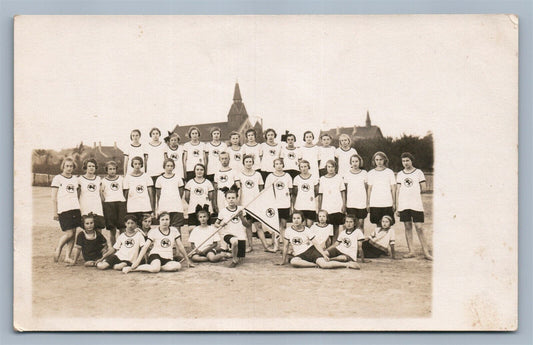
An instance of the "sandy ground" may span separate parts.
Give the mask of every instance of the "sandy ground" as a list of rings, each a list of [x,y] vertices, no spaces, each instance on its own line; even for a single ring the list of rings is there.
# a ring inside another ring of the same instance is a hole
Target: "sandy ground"
[[[235,268],[227,268],[228,262],[213,264],[207,263],[175,273],[161,273],[157,274],[131,273],[127,275],[116,271],[99,271],[81,266],[68,267],[61,263],[53,263],[52,254],[61,233],[58,222],[53,221],[49,187],[33,187],[33,317],[74,317],[199,318],[284,318],[314,316],[338,318],[351,317],[410,317],[429,317],[431,313],[432,287],[432,263],[422,258],[420,246],[415,234],[415,246],[418,258],[395,261],[388,258],[374,259],[369,263],[361,264],[362,269],[358,271],[348,269],[324,270],[316,268],[302,269],[275,265],[281,258],[280,254],[264,253],[258,240],[254,239],[254,252],[247,254],[244,264]],[[423,194],[426,211],[426,228],[430,241],[433,227],[431,194]],[[404,234],[403,223],[394,225],[396,233],[396,247],[400,254],[407,251]],[[373,226],[367,223],[364,228],[367,236],[371,231]]]

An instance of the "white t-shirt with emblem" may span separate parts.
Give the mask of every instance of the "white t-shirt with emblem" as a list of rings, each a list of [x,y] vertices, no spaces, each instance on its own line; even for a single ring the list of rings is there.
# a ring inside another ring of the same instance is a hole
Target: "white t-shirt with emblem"
[[[241,220],[240,217],[235,215],[238,211],[242,209],[242,207],[238,207],[232,210],[227,207],[220,209],[218,216],[218,220],[220,220],[222,224],[228,222],[226,226],[221,230],[221,235],[230,234],[236,237],[240,240],[246,240],[246,229]]]
[[[212,245],[215,242],[220,242],[220,237],[218,233],[216,228],[212,225],[205,226],[207,227],[196,226],[191,232],[189,236],[189,242],[194,244],[197,249],[201,251]]]
[[[119,235],[113,247],[116,251],[117,250],[115,254],[120,260],[133,262],[139,252],[140,248],[145,245],[145,239],[141,231],[136,231],[134,235],[129,236],[124,232]]]
[[[275,170],[273,164],[274,159],[279,158],[281,151],[281,146],[278,142],[274,145],[271,145],[265,142],[260,145],[260,150],[262,158],[261,159],[260,169],[263,171],[272,172]]]
[[[324,147],[322,146],[318,146],[319,158],[320,163],[319,165],[319,169],[321,169],[326,168],[326,164],[328,160],[335,160],[335,152],[336,148],[333,146]]]
[[[418,169],[416,169],[410,173],[403,171],[398,172],[396,177],[398,185],[399,190],[398,199],[398,211],[409,209],[423,212],[423,205],[421,197],[421,192],[420,183],[427,181],[422,171]]]
[[[260,159],[261,152],[261,148],[260,144],[256,143],[256,145],[252,146],[251,146],[246,143],[241,147],[241,149],[245,155],[250,155],[254,157],[254,163],[252,167],[255,170],[259,170],[261,165],[261,157]]]
[[[157,212],[158,214],[164,211],[169,212],[176,212],[183,213],[183,204],[179,192],[179,188],[184,186],[183,181],[176,173],[171,177],[166,177],[163,175],[159,176],[156,181],[155,188],[160,190],[160,197],[158,201],[157,208]]]
[[[345,190],[345,186],[344,182],[338,174],[331,177],[324,176],[320,177],[319,188],[319,194],[322,194],[322,203],[321,208],[327,211],[329,214],[341,212],[343,203],[342,196],[341,192]]]
[[[165,152],[168,158],[173,160],[175,164],[174,174],[175,173],[179,177],[183,179],[184,178],[183,173],[183,146],[179,146],[175,149],[173,149],[169,147],[167,147]]]
[[[340,233],[337,239],[338,244],[336,248],[342,253],[350,257],[353,261],[357,261],[358,241],[364,240],[364,236],[360,229],[355,229],[349,234],[345,229]]]
[[[124,156],[127,156],[129,160],[128,163],[128,170],[132,169],[131,164],[131,160],[135,157],[140,157],[142,160],[144,165],[145,161],[145,148],[146,147],[141,144],[137,145],[139,146],[134,146],[133,144],[129,144],[124,151]]]
[[[227,151],[227,146],[224,142],[220,142],[216,147],[212,142],[205,143],[204,150],[208,154],[207,171],[207,175],[211,175],[220,169],[221,165],[219,158],[219,153]]]
[[[318,167],[318,163],[319,155],[318,146],[315,145],[311,147],[301,146],[298,150],[299,152],[299,157],[301,160],[305,160],[309,162],[310,164],[309,173],[314,176],[319,176]]]
[[[284,235],[285,238],[293,248],[293,255],[297,256],[303,253],[313,245],[312,240],[314,239],[315,235],[311,232],[309,228],[305,227],[300,231],[294,230],[292,226],[286,229]]]
[[[293,170],[299,170],[298,159],[298,150],[296,147],[292,149],[290,149],[285,146],[281,149],[280,155],[281,159],[282,157],[284,161],[284,171]]]
[[[394,174],[392,170],[388,168],[381,171],[374,169],[368,172],[367,177],[368,185],[372,187],[369,204],[370,207],[391,207],[393,202],[391,186],[393,186],[396,184],[396,180]]]
[[[252,175],[248,175],[242,172],[238,175],[238,178],[241,183],[241,205],[245,206],[251,201],[260,193],[259,186],[264,184],[261,174],[259,172],[255,171]]]
[[[242,158],[244,154],[241,146],[238,150],[234,150],[232,147],[228,147],[227,152],[228,152],[230,157],[230,161],[229,165],[235,172],[239,172],[243,169],[243,165]]]
[[[177,228],[170,226],[166,235],[161,231],[159,227],[151,229],[148,233],[148,238],[153,244],[152,248],[150,251],[150,255],[154,254],[158,254],[161,258],[173,260],[173,247],[176,239],[180,238],[181,236]]]
[[[343,179],[346,186],[346,192],[347,198],[346,204],[347,208],[366,209],[367,203],[367,193],[366,189],[367,177],[367,172],[364,170],[360,170],[357,174],[350,171],[344,175]]]
[[[293,186],[292,179],[287,172],[280,176],[276,176],[273,172],[267,176],[265,183],[265,188],[274,185],[274,191],[277,205],[276,205],[278,209],[283,209],[291,207],[291,195],[290,190]]]
[[[187,152],[186,171],[194,171],[194,166],[197,164],[205,164],[204,159],[204,143],[200,142],[194,146],[191,142],[184,143],[184,152]]]
[[[84,176],[80,176],[78,179],[80,187],[80,209],[82,215],[86,215],[92,212],[97,215],[103,216],[103,211],[101,197],[100,198],[101,179],[99,176],[95,176],[93,179],[89,179]]]
[[[331,224],[327,224],[324,226],[319,225],[318,223],[314,223],[310,228],[310,230],[314,235],[316,239],[316,242],[321,244],[323,247],[330,236],[333,236],[333,225]]]
[[[152,207],[150,201],[150,197],[148,192],[148,188],[153,186],[153,181],[148,174],[143,173],[139,176],[134,176],[130,174],[126,175],[124,179],[124,184],[123,188],[128,190],[127,207],[127,213],[142,212],[152,212]]]
[[[164,155],[167,150],[169,146],[160,141],[159,145],[155,146],[149,143],[145,147],[145,153],[147,154],[146,169],[146,173],[150,176],[156,176],[161,175],[164,171],[163,162],[164,164]]]
[[[294,209],[302,211],[305,210],[315,211],[316,209],[315,187],[318,183],[318,177],[311,175],[307,178],[303,178],[300,174],[294,178],[293,185],[297,190],[297,195],[295,200]]]
[[[206,204],[209,205],[209,211],[212,212],[212,207],[211,202],[209,198],[209,192],[214,191],[214,187],[210,181],[206,179],[201,183],[197,182],[195,178],[189,180],[185,186],[185,190],[190,191],[190,196],[188,209],[188,213],[192,214],[196,212],[196,205],[201,205],[202,206]]]
[[[215,173],[214,177],[214,181],[217,185],[217,205],[219,209],[223,208],[227,206],[224,193],[220,189],[227,187],[227,188],[231,188],[238,179],[238,176],[233,169],[225,171],[219,170]]]
[[[395,243],[395,233],[393,228],[389,228],[387,231],[381,228],[377,228],[372,231],[369,239],[375,246],[389,253],[390,253],[390,245]]]
[[[60,174],[54,177],[51,183],[51,187],[58,188],[57,199],[58,214],[62,213],[66,211],[80,209],[80,204],[78,198],[77,190],[79,185],[78,177],[73,175],[69,178],[66,177]]]
[[[122,202],[126,201],[123,191],[123,184],[124,178],[118,175],[112,180],[107,177],[101,178],[101,189],[104,196],[105,202]]]
[[[357,152],[354,148],[350,148],[350,149],[345,151],[345,150],[340,147],[338,147],[335,151],[335,156],[338,160],[338,174],[342,176],[343,176],[348,173],[351,168],[350,160],[352,155],[357,154]]]

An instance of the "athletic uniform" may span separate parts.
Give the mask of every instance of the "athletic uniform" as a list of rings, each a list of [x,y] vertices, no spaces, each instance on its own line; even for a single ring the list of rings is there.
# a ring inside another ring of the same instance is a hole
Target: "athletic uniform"
[[[371,234],[369,240],[362,243],[362,247],[364,254],[365,258],[374,258],[378,257],[382,255],[389,255],[390,251],[390,245],[395,244],[395,236],[394,229],[385,230],[381,228],[376,228]]]
[[[160,260],[161,267],[170,261],[173,261],[173,247],[176,240],[182,237],[179,232],[176,228],[171,226],[168,230],[167,234],[162,233],[159,227],[151,229],[148,234],[148,240],[153,244],[152,248],[148,257],[148,264],[155,260]]]
[[[325,176],[320,177],[319,190],[319,194],[322,194],[322,203],[321,208],[328,212],[328,224],[339,225],[344,224],[344,216],[342,212],[343,201],[341,192],[345,190],[345,186],[341,177],[338,174],[331,177]]]
[[[280,176],[276,176],[274,173],[270,173],[266,179],[265,184],[265,188],[269,187],[274,184],[274,192],[276,200],[276,206],[278,210],[279,219],[284,219],[288,221],[290,216],[291,199],[291,195],[290,190],[293,186],[291,177],[288,173],[284,173]]]
[[[131,166],[131,160],[135,157],[139,157],[141,158],[143,163],[143,168],[145,165],[145,156],[146,152],[145,151],[145,147],[141,144],[137,145],[139,146],[133,146],[135,145],[131,144],[126,147],[126,148],[124,152],[125,160],[128,159],[128,169],[132,169]]]
[[[185,178],[187,181],[195,177],[194,168],[196,164],[205,164],[204,159],[204,143],[200,142],[194,146],[191,142],[184,143],[184,152],[187,152],[187,161],[185,162],[187,175]]]
[[[228,152],[230,157],[230,161],[229,165],[234,171],[238,173],[239,172],[243,169],[243,164],[242,160],[244,154],[241,147],[237,150],[235,150],[231,147],[229,147],[227,151]]]
[[[218,232],[217,234],[217,229],[213,225],[209,225],[206,227],[196,226],[191,232],[189,236],[189,242],[194,244],[196,248],[200,251],[204,250],[210,246],[215,242],[220,242],[220,237]],[[216,255],[216,251],[214,248],[213,251]],[[211,237],[209,236],[214,235]]]
[[[284,171],[288,173],[293,179],[299,174],[298,155],[298,150],[296,147],[292,149],[288,148],[286,145],[281,148],[280,156],[284,161]]]
[[[60,174],[55,176],[52,181],[51,186],[53,188],[58,188],[57,197],[57,209],[60,226],[63,231],[74,229],[81,226],[81,214],[77,191],[79,184],[78,177],[74,176],[68,178]]]
[[[155,183],[156,178],[161,175],[164,171],[163,165],[164,161],[164,156],[169,146],[160,141],[159,145],[154,146],[150,143],[147,144],[145,148],[145,153],[147,154],[146,169],[146,173],[153,179],[153,183]]]
[[[338,147],[335,151],[335,157],[337,158],[338,162],[338,174],[342,176],[342,177],[346,174],[348,173],[351,168],[350,160],[353,155],[358,153],[357,152],[354,148],[351,148],[347,150],[345,150],[340,147]]]
[[[400,221],[405,222],[410,221],[424,223],[424,211],[421,196],[421,192],[420,183],[425,182],[425,177],[422,171],[418,169],[416,169],[409,173],[402,171],[398,172],[396,179],[398,184],[399,191],[398,196],[398,210],[400,214]]]
[[[360,170],[357,174],[349,171],[344,175],[343,179],[346,186],[346,205],[347,209],[345,213],[354,215],[358,219],[365,219],[367,216],[367,191],[365,186],[367,183],[367,172],[364,170]]]
[[[260,165],[261,157],[260,158],[261,153],[261,149],[260,144],[257,143],[253,146],[251,146],[246,143],[241,147],[241,149],[245,155],[250,155],[254,157],[254,163],[252,167],[255,171],[260,169]]]
[[[334,235],[333,230],[333,225],[329,224],[327,224],[324,226],[319,225],[318,223],[314,223],[310,228],[311,233],[314,235],[317,243],[320,243],[323,248],[325,247],[325,244],[329,237]]]
[[[349,257],[353,261],[357,261],[358,242],[364,240],[364,236],[360,229],[352,229],[351,233],[346,230],[344,230],[340,233],[337,240],[338,244],[335,248],[328,250],[330,257],[335,257],[343,254]]]
[[[259,186],[265,185],[260,173],[255,171],[252,175],[248,175],[242,172],[237,176],[241,183],[241,205],[245,206],[257,196],[260,192]]]
[[[148,176],[149,175],[144,173],[139,176],[134,176],[130,174],[126,175],[124,179],[124,184],[123,189],[128,190],[127,205],[127,213],[136,215],[138,223],[142,218],[142,213],[151,213],[152,209],[148,188],[153,186],[152,178]]]
[[[95,220],[95,229],[101,229],[105,227],[105,222],[101,198],[100,193],[101,183],[101,179],[99,176],[95,176],[92,180],[84,176],[79,176],[78,180],[80,187],[80,208],[82,216],[87,215],[92,212],[96,216],[94,220]]]
[[[126,201],[123,190],[124,177],[117,175],[112,181],[107,177],[101,178],[101,188],[104,198],[103,209],[106,227],[109,230],[120,229],[124,228],[124,218],[126,215]]]
[[[280,157],[281,150],[281,146],[278,142],[274,145],[271,145],[266,142],[260,144],[260,153],[262,157],[261,159],[260,168],[263,179],[266,179],[269,173],[274,172],[274,168],[273,163],[275,159]]]
[[[302,160],[306,160],[310,163],[309,172],[311,175],[315,176],[319,176],[318,165],[319,155],[318,146],[314,145],[315,146],[309,147],[303,146],[299,147],[298,151],[299,153],[299,158]]]
[[[220,230],[222,238],[227,245],[231,247],[231,238],[236,237],[238,241],[238,250],[237,257],[245,257],[246,235],[246,228],[242,222],[239,216],[236,215],[237,212],[243,208],[241,207],[237,207],[233,210],[230,210],[227,206],[219,211],[218,220],[223,224],[227,222],[227,224],[224,228]]]
[[[132,265],[133,261],[135,261],[139,253],[141,247],[145,246],[145,239],[140,231],[136,231],[133,235],[129,236],[126,232],[121,233],[118,237],[113,247],[116,251],[115,254],[105,259],[111,267],[122,262],[126,262],[128,265]]]
[[[100,259],[103,255],[102,251],[107,243],[105,237],[100,233],[96,231],[94,233],[94,238],[88,238],[87,234],[84,230],[77,234],[76,241],[76,246],[81,248],[82,254],[84,261],[95,261]]]
[[[207,154],[207,168],[206,177],[212,182],[214,182],[214,174],[220,169],[221,165],[219,158],[219,153],[227,151],[227,145],[222,142],[215,146],[212,142],[204,144],[204,150]]]
[[[306,219],[309,219],[316,222],[316,210],[317,208],[315,194],[315,188],[318,183],[318,178],[312,175],[307,178],[303,178],[300,174],[294,178],[293,185],[297,190],[297,195],[295,200],[294,209],[303,212]]]
[[[286,229],[284,235],[285,239],[289,242],[292,247],[293,251],[293,255],[302,259],[309,262],[315,262],[318,258],[322,257],[321,253],[316,249],[312,242],[315,236],[310,230],[310,229],[306,227],[302,230],[294,230],[292,226]]]
[[[160,196],[156,207],[158,215],[159,214],[164,211],[168,212],[170,216],[170,225],[178,228],[184,225],[183,208],[183,204],[180,195],[180,190],[184,185],[182,180],[176,173],[171,177],[167,177],[164,175],[159,176],[156,181],[155,188],[160,190]]]
[[[335,160],[335,152],[336,148],[333,146],[323,147],[325,146],[318,146],[319,168],[319,172],[320,176],[324,176],[327,172],[326,168],[326,164],[328,160]]]
[[[175,164],[174,174],[175,173],[180,178],[184,179],[183,156],[183,146],[179,146],[175,149],[173,149],[169,147],[167,147],[165,152],[167,157],[168,158],[173,160]]]
[[[394,224],[394,214],[392,208],[393,203],[391,186],[396,185],[396,180],[394,174],[391,169],[387,168],[380,171],[373,169],[367,173],[368,185],[372,187],[369,204],[370,208],[370,221],[374,224],[380,224],[381,218],[385,215],[389,215],[392,219],[392,224]]]
[[[196,206],[200,205],[202,208],[204,205],[208,205],[208,212],[211,213],[213,212],[212,206],[209,197],[209,192],[214,191],[213,185],[209,180],[205,179],[199,183],[193,178],[187,182],[184,189],[190,192],[190,196],[188,210],[188,225],[200,225],[196,216]]]
[[[237,180],[238,182],[238,177],[234,170],[232,169],[225,171],[219,170],[215,173],[214,177],[214,181],[217,187],[217,206],[219,210],[227,206],[225,196],[223,191],[220,190],[223,188],[230,188],[234,185]]]

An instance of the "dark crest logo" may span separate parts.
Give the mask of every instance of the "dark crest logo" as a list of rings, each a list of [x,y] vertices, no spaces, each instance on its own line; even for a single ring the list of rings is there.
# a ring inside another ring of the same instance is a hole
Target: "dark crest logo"
[[[235,216],[237,217],[233,217],[231,220],[232,223],[239,223],[240,220],[239,217]]]
[[[110,188],[114,191],[115,191],[119,189],[119,184],[116,182],[112,182]]]
[[[138,185],[136,188],[137,193],[143,193],[144,191],[144,186],[142,185]]]
[[[267,217],[271,218],[274,217],[276,212],[275,211],[273,208],[268,208],[266,211],[266,213]]]
[[[272,149],[270,149],[269,152],[271,156],[274,156],[276,154],[276,150]]]
[[[175,153],[171,154],[170,158],[173,160],[177,160],[178,158],[177,154],[173,154]]]
[[[292,160],[294,160],[296,156],[295,155],[293,152],[289,152],[291,153],[288,153],[287,157]]]
[[[75,189],[74,185],[70,184],[69,183],[66,187],[66,191],[70,193],[72,193],[76,190]]]
[[[132,248],[134,246],[135,242],[133,239],[128,238],[124,243],[124,245],[128,248]]]
[[[293,237],[291,243],[294,245],[302,245],[303,243],[303,241],[301,237],[295,237],[294,239]]]
[[[213,154],[214,156],[218,156],[219,155],[219,151],[217,150],[213,150]]]
[[[220,179],[219,177],[220,182],[227,182],[228,180],[228,176],[226,175],[220,175]]]
[[[204,192],[205,191],[201,188],[198,187],[194,189],[194,194],[199,196],[203,194]]]
[[[250,189],[254,187],[255,185],[254,181],[252,180],[246,180],[245,185],[246,187]]]
[[[194,157],[198,157],[199,155],[199,150],[193,150],[193,155]]]
[[[413,184],[413,180],[410,178],[406,178],[404,181],[404,185],[407,187],[411,187]]]
[[[277,181],[275,185],[276,189],[280,190],[284,188],[285,186],[284,182],[282,181]]]
[[[302,191],[307,192],[311,189],[309,185],[310,184],[304,183],[301,187]]]
[[[96,185],[93,183],[91,183],[87,185],[87,187],[88,191],[93,192],[96,190]]]
[[[234,157],[235,162],[236,161],[240,161],[241,159],[241,155],[239,154],[235,154]]]
[[[352,241],[348,238],[344,238],[342,241],[343,245],[346,247],[350,247],[352,243]]]
[[[164,248],[168,248],[171,244],[170,239],[165,237],[161,241],[161,247]]]

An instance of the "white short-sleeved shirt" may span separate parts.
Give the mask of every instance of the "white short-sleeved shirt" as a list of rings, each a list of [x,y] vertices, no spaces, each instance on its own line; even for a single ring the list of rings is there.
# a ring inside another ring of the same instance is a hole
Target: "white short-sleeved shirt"
[[[57,199],[58,214],[62,213],[66,211],[80,209],[77,191],[79,184],[78,177],[73,175],[69,178],[66,177],[60,174],[55,176],[52,181],[51,187],[58,188]]]
[[[311,147],[302,146],[298,148],[299,154],[299,158],[303,160],[307,160],[310,164],[309,172],[314,176],[319,176],[318,167],[318,163],[319,155],[318,146],[315,145]]]
[[[151,212],[152,210],[148,188],[153,186],[153,181],[148,174],[143,173],[142,175],[138,176],[134,176],[130,174],[126,175],[124,179],[124,184],[123,188],[128,190],[127,207],[127,213],[142,212]]]
[[[189,236],[189,242],[193,243],[198,250],[201,251],[212,245],[215,242],[220,242],[220,237],[218,233],[216,228],[212,225],[205,226],[207,227],[196,226],[191,232]],[[209,236],[214,235],[211,237]]]
[[[420,183],[427,181],[422,171],[418,169],[416,169],[409,173],[402,171],[398,172],[396,177],[398,185],[399,190],[398,199],[398,210],[401,211],[407,209],[423,212],[423,203],[422,203]]]
[[[163,162],[164,164],[164,155],[169,146],[160,141],[159,145],[155,146],[149,143],[145,147],[145,151],[147,155],[146,168],[146,173],[150,176],[156,176],[161,175],[164,171]]]
[[[318,224],[319,223],[314,223],[310,228],[310,230],[316,238],[316,242],[320,243],[323,247],[329,237],[334,235],[333,230],[333,225],[329,224],[327,224],[323,227]]]
[[[319,181],[319,194],[322,194],[322,203],[321,208],[327,211],[329,214],[342,212],[342,207],[343,203],[342,196],[341,192],[345,190],[344,182],[338,174],[332,177],[322,176]]]
[[[241,146],[238,150],[234,150],[232,147],[228,147],[227,152],[228,152],[230,157],[230,161],[229,166],[236,172],[240,172],[243,168],[243,164],[242,159],[244,154]]]
[[[337,240],[338,244],[336,248],[342,253],[350,257],[353,261],[357,261],[358,241],[364,240],[364,236],[360,229],[355,229],[349,234],[345,229],[340,233]]]
[[[120,260],[125,261],[133,262],[139,252],[140,248],[145,245],[145,239],[141,231],[136,231],[134,235],[129,236],[124,232],[119,235],[113,247],[116,251],[115,254]]]
[[[278,210],[279,209],[290,208],[291,206],[291,195],[290,190],[293,186],[292,179],[287,172],[280,176],[276,176],[273,172],[267,176],[265,183],[265,188],[274,185],[274,191]]]
[[[282,157],[284,161],[284,171],[293,170],[299,170],[298,159],[299,158],[298,154],[298,149],[296,148],[290,149],[285,146],[281,149],[280,155],[281,159]]]
[[[180,197],[179,188],[184,186],[182,179],[175,174],[171,177],[166,177],[163,175],[159,176],[156,181],[155,188],[160,190],[160,196],[157,207],[157,212],[160,213],[164,211],[169,212],[176,212],[183,213],[183,205],[182,201]]]
[[[220,169],[221,165],[219,158],[219,153],[227,151],[227,146],[224,142],[220,142],[216,147],[212,142],[207,142],[204,147],[204,151],[208,154],[207,171],[207,175],[211,175],[216,173]]]
[[[93,179],[89,179],[82,175],[78,179],[80,187],[80,209],[82,215],[86,215],[92,212],[97,215],[103,216],[103,211],[101,198],[100,193],[101,183],[101,179],[99,176],[95,176]]]
[[[174,171],[178,176],[179,177],[183,179],[184,178],[183,173],[183,146],[179,146],[175,149],[173,149],[169,147],[166,148],[166,154],[168,158],[173,160],[175,164],[175,167]]]
[[[126,200],[124,196],[123,189],[123,182],[124,178],[118,174],[113,181],[107,177],[101,178],[101,189],[103,193],[105,202],[125,202]]]
[[[309,210],[313,211],[316,210],[315,186],[318,184],[318,177],[311,175],[307,178],[303,178],[300,174],[294,178],[293,185],[297,190],[297,195],[295,200],[294,209],[302,211],[305,210]]]
[[[236,237],[240,240],[246,240],[246,229],[241,220],[240,217],[235,215],[238,211],[242,209],[242,207],[238,207],[232,211],[227,207],[220,209],[218,215],[218,219],[223,223],[229,222],[228,223],[223,230],[220,231],[224,234],[230,234]]]
[[[256,171],[252,175],[248,175],[243,172],[241,172],[238,176],[241,183],[241,205],[246,205],[256,197],[260,192],[259,186],[264,185],[262,177],[260,173]]]
[[[338,174],[342,176],[343,176],[348,173],[351,168],[350,159],[354,154],[357,154],[357,152],[354,148],[350,148],[350,149],[346,151],[340,147],[338,147],[335,151],[335,156],[338,160]]]
[[[263,171],[272,172],[275,170],[273,164],[274,159],[279,158],[281,150],[281,146],[278,142],[274,145],[271,145],[266,142],[260,144],[260,150],[262,158],[261,159],[260,169]]]
[[[194,171],[194,166],[197,164],[205,164],[204,159],[204,147],[205,149],[204,143],[200,142],[196,145],[194,145],[190,142],[184,143],[184,152],[187,152],[186,171]]]
[[[137,145],[139,146],[134,146],[132,143],[125,148],[124,152],[124,156],[127,156],[129,160],[128,166],[128,170],[131,169],[131,160],[135,157],[140,157],[142,160],[144,165],[145,161],[145,157],[146,151],[145,153],[145,148],[146,147],[141,144]]]
[[[367,172],[364,170],[360,170],[357,174],[350,171],[343,176],[344,182],[346,185],[346,204],[347,208],[366,209],[367,203],[367,193],[366,189],[367,177]]]
[[[320,166],[319,164],[319,169],[321,169],[326,168],[326,164],[328,160],[335,160],[335,152],[336,148],[334,146],[322,147],[324,146],[320,146],[318,147]]]
[[[219,209],[226,207],[226,202],[224,192],[219,190],[226,187],[231,188],[238,179],[237,175],[233,169],[229,169],[231,170],[225,171],[219,170],[215,173],[214,180],[217,186],[217,205]]]
[[[173,247],[176,239],[180,238],[181,236],[177,228],[170,226],[167,234],[166,235],[161,232],[160,227],[155,228],[151,229],[148,233],[148,239],[154,244],[150,252],[150,255],[154,254],[158,254],[161,258],[166,259],[173,260]]]
[[[249,146],[246,142],[241,148],[244,154],[246,155],[250,155],[254,157],[254,163],[252,168],[255,170],[259,170],[261,165],[261,157],[260,159],[261,152],[261,148],[260,144],[256,143],[257,144],[253,146]]]
[[[391,186],[393,186],[396,184],[396,180],[394,174],[392,170],[388,168],[381,171],[374,169],[368,172],[367,177],[368,185],[373,187],[372,188],[369,205],[371,207],[391,207],[393,203]]]
[[[389,248],[391,244],[395,244],[395,233],[393,228],[389,228],[389,230],[385,230],[381,228],[377,228],[372,231],[370,237],[370,241],[377,247],[389,253]]]
[[[309,228],[305,227],[300,231],[295,230],[291,227],[286,228],[284,235],[285,239],[289,242],[293,249],[293,255],[297,256],[303,253],[313,245],[312,240],[314,239],[315,235],[311,232]]]
[[[189,180],[185,186],[185,190],[190,191],[190,195],[188,211],[189,214],[192,214],[196,212],[196,205],[201,205],[202,206],[206,204],[209,205],[210,212],[212,212],[212,206],[211,202],[209,198],[209,192],[214,191],[214,187],[210,181],[205,178],[203,182],[199,183],[194,179]]]

